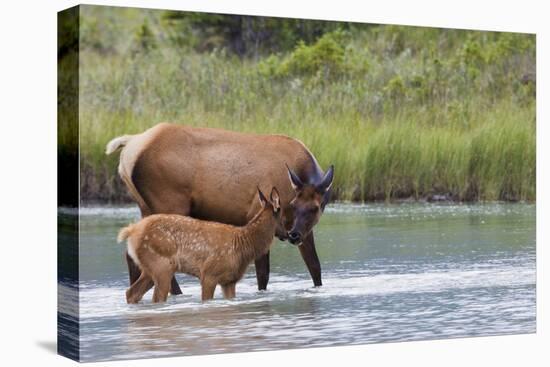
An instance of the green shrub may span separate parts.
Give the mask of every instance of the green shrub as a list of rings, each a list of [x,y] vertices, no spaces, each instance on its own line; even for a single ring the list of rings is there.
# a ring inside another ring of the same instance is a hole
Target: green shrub
[[[158,47],[157,46],[156,37],[149,26],[147,21],[144,21],[142,25],[138,29],[135,34],[136,50],[138,51],[140,50],[146,52],[148,52]]]
[[[341,30],[336,32],[327,33],[320,38],[313,44],[307,45],[301,40],[292,53],[282,60],[279,65],[275,70],[275,75],[288,76],[311,76],[320,74],[326,78],[334,77],[343,74],[346,70],[346,66],[344,62],[345,50],[343,44],[344,34]]]
[[[384,93],[390,98],[394,100],[398,100],[402,98],[406,95],[406,89],[405,84],[401,76],[397,75],[390,79],[384,88]]]

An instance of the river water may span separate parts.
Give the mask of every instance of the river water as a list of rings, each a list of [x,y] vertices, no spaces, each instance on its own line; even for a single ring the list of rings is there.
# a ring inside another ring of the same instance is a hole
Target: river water
[[[414,204],[334,204],[328,207],[316,229],[316,241],[323,272],[323,287],[314,288],[298,250],[292,245],[276,241],[271,251],[271,276],[267,291],[257,291],[253,264],[237,288],[237,299],[229,301],[223,300],[220,289],[216,289],[215,300],[203,304],[200,300],[200,287],[197,279],[183,275],[177,275],[184,295],[170,297],[165,305],[151,305],[151,291],[139,305],[126,305],[127,272],[123,255],[125,248],[114,241],[119,228],[140,217],[135,207],[105,207],[83,208],[80,220],[80,338],[81,360],[88,361],[281,349],[523,333],[536,332],[535,206],[530,204]],[[60,293],[67,297],[76,296],[71,288],[60,285]]]

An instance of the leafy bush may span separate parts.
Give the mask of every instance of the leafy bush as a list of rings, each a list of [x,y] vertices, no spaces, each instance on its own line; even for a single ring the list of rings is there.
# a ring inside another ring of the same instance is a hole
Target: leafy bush
[[[347,57],[352,54],[351,49],[346,49],[347,33],[341,30],[336,31],[325,34],[314,43],[309,45],[302,41],[300,41],[293,51],[285,57],[281,57],[276,55],[272,55],[258,64],[259,71],[262,75],[280,77],[318,76],[324,80],[344,75],[359,69],[366,70],[369,63],[365,61],[354,68],[354,65],[350,64]]]
[[[304,42],[300,42],[293,52],[283,61],[280,67],[280,74],[285,75],[314,75],[321,72],[324,75],[337,75],[345,72],[344,57],[344,48],[339,42],[343,33],[339,32],[325,34],[313,44],[308,46]]]
[[[148,52],[156,48],[157,48],[157,43],[156,38],[149,26],[147,21],[144,21],[142,25],[138,29],[135,35],[136,51],[141,51]]]
[[[388,81],[388,82],[384,88],[384,91],[389,98],[394,99],[400,99],[404,97],[406,92],[406,88],[402,78],[400,77],[402,76],[397,75]]]

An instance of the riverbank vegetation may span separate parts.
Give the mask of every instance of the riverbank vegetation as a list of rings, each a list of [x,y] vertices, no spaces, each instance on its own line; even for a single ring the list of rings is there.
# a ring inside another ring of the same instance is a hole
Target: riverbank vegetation
[[[277,19],[84,6],[81,10],[80,37],[80,88],[81,196],[84,201],[128,201],[126,190],[117,175],[118,155],[106,157],[104,153],[105,144],[116,135],[140,132],[162,121],[259,133],[282,133],[302,140],[316,156],[322,166],[335,165],[335,192],[337,200],[379,200],[440,198],[465,201],[490,200],[535,200],[535,35],[409,27]]]

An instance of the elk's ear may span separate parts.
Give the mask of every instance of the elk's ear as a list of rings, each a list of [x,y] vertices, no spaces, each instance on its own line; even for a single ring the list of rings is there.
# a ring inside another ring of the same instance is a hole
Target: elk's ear
[[[276,187],[273,187],[270,195],[270,199],[274,208],[274,212],[278,212],[280,208],[280,199],[278,189],[277,191]]]
[[[331,165],[324,176],[320,183],[319,182],[316,186],[316,190],[321,194],[323,194],[329,190],[332,185],[334,176],[334,167],[335,166]]]
[[[295,191],[298,191],[302,189],[303,187],[303,183],[299,177],[290,169],[288,165],[285,164],[287,168],[289,179],[291,183],[292,187]]]
[[[258,195],[260,203],[263,209],[265,207],[267,203],[267,199],[266,198],[258,186],[257,191],[258,189]]]

